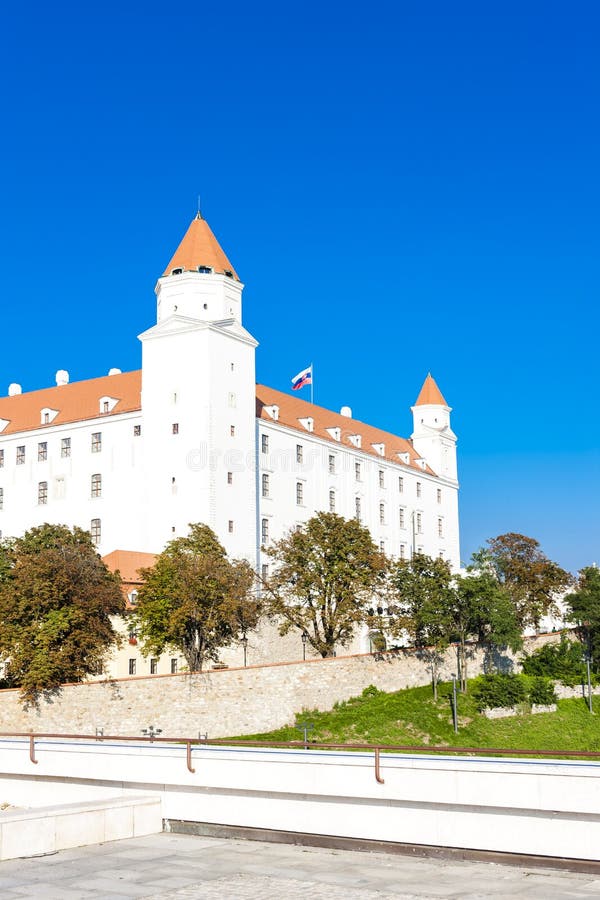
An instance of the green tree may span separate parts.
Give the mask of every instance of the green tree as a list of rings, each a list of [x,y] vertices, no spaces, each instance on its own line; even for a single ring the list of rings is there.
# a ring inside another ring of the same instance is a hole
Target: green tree
[[[569,619],[576,624],[579,638],[584,642],[593,660],[593,670],[600,673],[600,569],[596,566],[585,567],[580,571],[575,591],[569,594],[565,598],[569,612]]]
[[[478,551],[473,557],[474,563],[480,571],[493,572],[497,580],[505,589],[515,608],[518,623],[522,629],[530,626],[538,629],[541,618],[545,615],[557,613],[556,596],[565,590],[572,582],[571,576],[556,563],[552,561],[541,551],[539,541],[517,533],[507,533],[488,540],[489,547]]]
[[[70,530],[67,526],[46,524],[30,530],[22,537],[0,546],[0,655],[5,663],[5,676],[8,683],[20,687],[25,702],[37,702],[41,694],[58,689],[65,682],[78,681],[100,670],[111,648],[119,639],[110,617],[122,614],[125,608],[119,577],[109,571],[98,555],[89,533],[77,528]]]
[[[167,647],[181,650],[190,672],[201,672],[206,660],[218,661],[219,650],[237,639],[240,632],[255,628],[261,611],[254,592],[255,574],[246,561],[230,561],[213,531],[206,524],[191,524],[189,536],[172,540],[158,557],[153,567],[141,570],[144,581],[139,589],[135,617],[144,655],[160,655]]]
[[[357,625],[367,622],[369,605],[374,595],[384,585],[385,557],[375,547],[369,531],[355,519],[347,520],[337,514],[321,512],[312,517],[307,523],[267,548],[266,552],[275,563],[274,574],[263,583],[270,614],[280,620],[280,633],[285,634],[294,628],[307,634],[308,643],[323,657],[333,656],[336,645],[345,646],[351,639]]]

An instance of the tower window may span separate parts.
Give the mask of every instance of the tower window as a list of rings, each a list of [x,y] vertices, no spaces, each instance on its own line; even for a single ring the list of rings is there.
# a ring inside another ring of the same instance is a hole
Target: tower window
[[[17,447],[16,454],[16,465],[23,465],[25,462],[25,446],[23,445]]]
[[[335,491],[330,489],[329,494],[329,511],[331,512],[335,512],[336,506],[336,500]]]
[[[229,533],[233,533],[234,529],[234,522],[233,520],[229,520],[228,523],[228,531]]]
[[[136,436],[141,436],[141,425],[134,425],[133,430],[133,435]]]
[[[330,454],[328,458],[328,470],[330,474],[335,474],[336,467],[335,462],[336,464],[336,460],[335,455],[331,454]]]
[[[232,485],[233,481],[233,474],[232,472],[228,472],[227,475],[227,481],[228,485]]]
[[[99,518],[91,519],[90,531],[92,540],[95,544],[99,544],[101,540],[101,521]]]
[[[226,277],[233,278],[233,272],[230,270],[224,270],[224,273],[223,273]]]
[[[47,442],[39,442],[38,445],[38,461],[46,461],[48,457]]]
[[[235,425],[230,425],[230,436],[233,437],[235,436]]]
[[[385,504],[380,502],[379,507],[379,518],[380,524],[385,524]]]
[[[380,489],[385,487],[385,475],[384,470],[379,470],[378,473],[378,479]]]
[[[201,266],[198,266],[198,272],[202,274],[211,274],[212,272],[212,268],[208,266],[203,265],[199,265]]]
[[[176,435],[179,434],[179,423],[173,423],[172,426],[172,434]]]
[[[422,495],[422,486],[421,482],[416,482],[416,495],[419,499]]]
[[[172,269],[171,274],[174,275],[179,275],[183,273],[184,269],[180,267]]]
[[[359,462],[355,462],[355,480],[357,481],[361,481],[361,463]]]
[[[442,500],[442,493],[441,489],[438,488],[437,491],[437,503],[440,504],[441,504]]]
[[[269,450],[269,436],[265,434],[264,433],[261,437],[261,449],[263,454],[268,454]]]
[[[437,521],[438,538],[439,537],[443,537],[443,518],[439,517]]]
[[[400,493],[404,493],[404,478],[401,476],[399,476],[398,483],[398,488]]]
[[[4,466],[4,449],[0,449],[0,468],[3,468]]]
[[[101,474],[93,474],[91,477],[91,497],[96,498],[101,497],[102,491],[102,478]]]
[[[261,520],[261,541],[263,545],[267,544],[269,540],[269,521],[266,517]]]
[[[399,552],[400,559],[405,559],[405,544],[400,544],[400,554]]]
[[[355,501],[355,516],[356,518],[360,523],[361,519],[361,512],[362,514],[361,505],[361,498],[356,496]]]
[[[4,493],[4,489],[2,488],[0,488],[0,510],[3,509]]]
[[[66,458],[71,456],[71,438],[67,437],[61,439],[61,457]]]
[[[296,505],[303,505],[303,488],[304,486],[302,482],[297,482],[296,487]]]
[[[422,515],[419,511],[416,514],[416,529],[417,533],[421,534],[422,532]]]
[[[402,506],[399,510],[399,527],[402,529],[406,528],[405,527],[405,510]]]
[[[93,433],[91,437],[91,452],[96,453],[101,452],[102,446],[102,433]]]
[[[303,462],[303,446],[297,443],[296,448],[296,462],[302,464]]]
[[[269,474],[262,474],[262,497],[267,498],[269,497],[269,491],[270,487],[269,480]]]

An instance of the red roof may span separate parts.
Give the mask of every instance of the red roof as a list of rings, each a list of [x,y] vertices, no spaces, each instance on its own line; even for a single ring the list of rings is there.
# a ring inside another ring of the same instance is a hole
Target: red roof
[[[447,407],[448,406],[435,381],[429,372],[426,378],[416,401],[415,406],[426,405],[439,405]]]
[[[173,269],[181,268],[187,271],[197,271],[198,266],[207,266],[213,269],[215,273],[232,273],[235,278],[239,280],[232,266],[217,240],[206,220],[198,214],[192,221],[186,233],[165,270],[164,275],[170,275]]]

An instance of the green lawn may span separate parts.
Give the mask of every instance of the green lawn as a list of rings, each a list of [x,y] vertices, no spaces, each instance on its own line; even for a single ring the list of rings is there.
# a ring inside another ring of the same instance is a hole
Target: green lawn
[[[304,711],[297,716],[296,722],[309,721],[315,725],[309,739],[319,742],[345,743],[358,742],[382,744],[443,745],[541,750],[600,750],[600,697],[594,697],[596,715],[591,716],[583,699],[561,700],[555,713],[529,714],[498,720],[488,720],[478,712],[474,701],[469,694],[458,696],[459,734],[453,732],[450,697],[451,684],[440,685],[438,702],[434,702],[431,687],[419,687],[387,694],[368,687],[363,695],[338,704],[330,711]],[[244,737],[239,740],[300,740],[302,735],[292,725],[269,733]]]

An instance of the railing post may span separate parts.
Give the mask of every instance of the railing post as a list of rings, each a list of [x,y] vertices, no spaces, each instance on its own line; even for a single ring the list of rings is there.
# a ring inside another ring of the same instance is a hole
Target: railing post
[[[192,767],[191,743],[191,740],[187,740],[187,767],[189,771],[193,774],[195,773],[195,768]]]
[[[33,764],[37,764],[38,762],[35,757],[35,739],[33,734],[30,734],[29,738],[30,752],[30,760]]]
[[[377,783],[381,784],[385,783],[383,778],[381,777],[380,770],[380,748],[375,748],[375,778]]]

